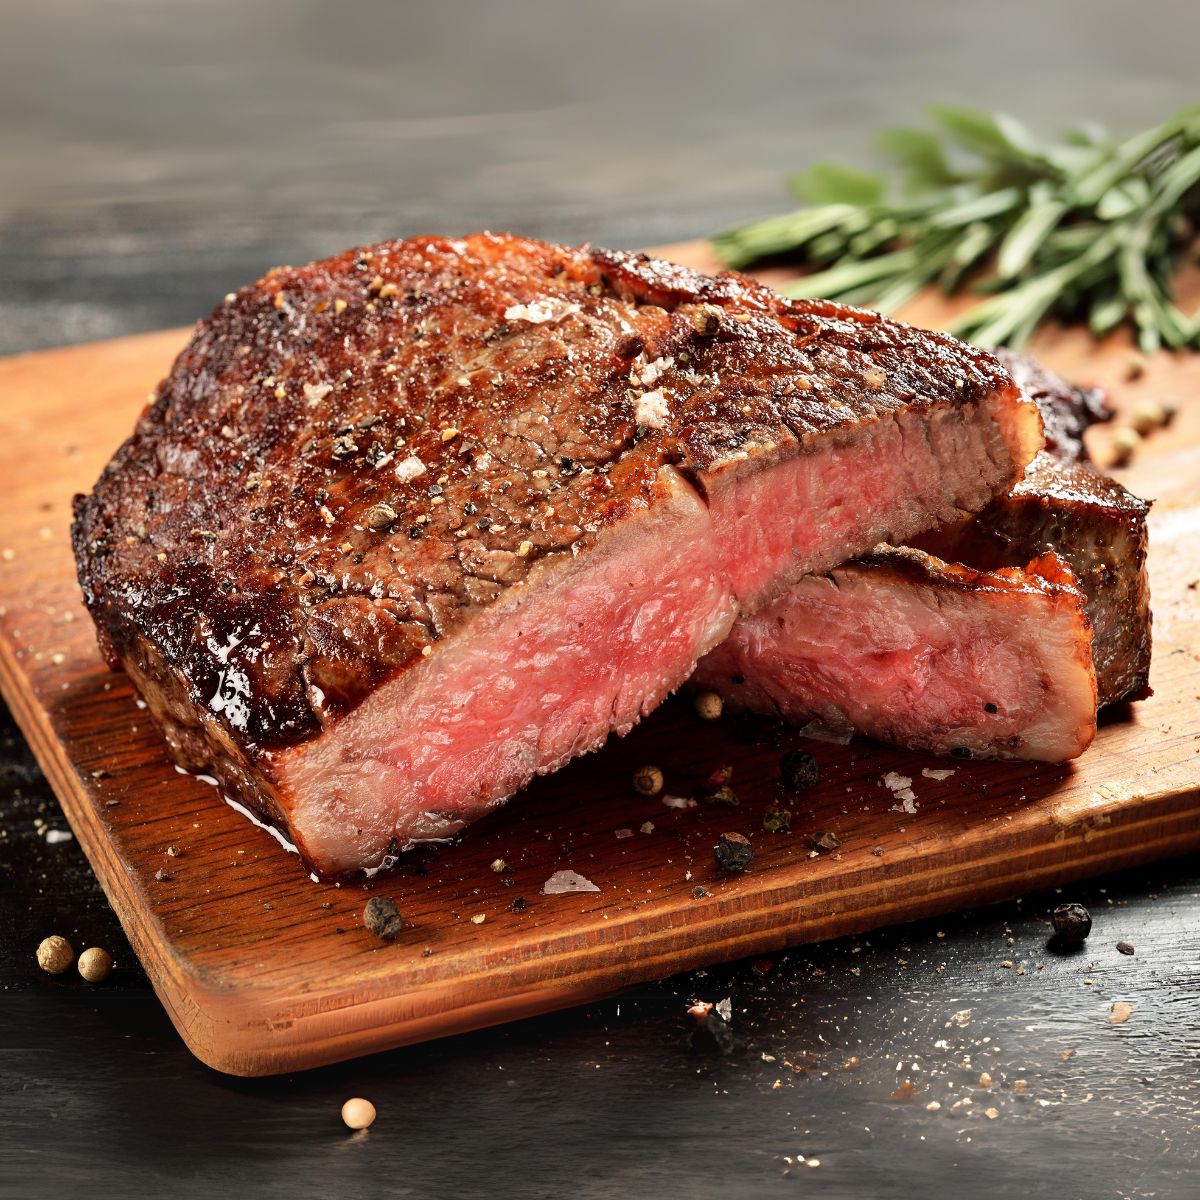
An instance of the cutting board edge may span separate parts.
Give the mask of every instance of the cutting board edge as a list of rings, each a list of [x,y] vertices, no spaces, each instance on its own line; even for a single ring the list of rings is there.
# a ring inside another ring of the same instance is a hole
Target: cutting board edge
[[[752,930],[726,940],[715,955],[712,943],[696,939],[689,953],[666,949],[653,957],[640,957],[636,969],[615,971],[608,967],[574,987],[554,986],[515,991],[493,1000],[482,999],[414,1016],[405,1011],[405,994],[354,1001],[343,1007],[322,1010],[299,1019],[281,1014],[279,1004],[235,1004],[226,1012],[209,1012],[206,1001],[221,1002],[218,991],[208,997],[198,988],[181,991],[153,980],[175,1027],[194,1055],[212,1069],[235,1076],[258,1077],[316,1068],[367,1053],[380,1052],[602,1000],[632,986],[721,961],[794,949],[803,945],[980,906],[1002,902],[1044,887],[1166,860],[1200,850],[1200,806],[1192,830],[1165,831],[1158,840],[1144,840],[1132,848],[1113,836],[1111,846],[1076,865],[1044,862],[1033,871],[1008,874],[984,885],[973,883],[921,899],[833,916],[807,928],[796,939],[773,929]],[[290,1035],[285,1043],[266,1047],[262,1038],[277,1030]],[[429,1003],[455,990],[449,985],[425,998]],[[1118,825],[1112,833],[1125,832],[1130,826]],[[352,1024],[344,1019],[348,1012],[356,1016]],[[763,909],[758,916],[768,917],[773,909]]]

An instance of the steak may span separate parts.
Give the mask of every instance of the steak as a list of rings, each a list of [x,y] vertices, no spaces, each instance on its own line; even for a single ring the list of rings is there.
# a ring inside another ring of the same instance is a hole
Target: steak
[[[1020,570],[977,571],[915,550],[881,546],[872,554],[823,574],[805,577],[774,605],[738,621],[728,639],[701,662],[695,680],[722,693],[736,706],[822,726],[821,735],[849,738],[852,733],[930,753],[1062,761],[1077,756],[1092,742],[1096,727],[1096,684],[1085,604],[1068,567],[1050,554]]]
[[[914,549],[878,548],[874,554],[822,577],[802,580],[772,606],[738,622],[728,642],[701,661],[695,682],[720,692],[737,705],[908,747],[938,753],[1059,761],[1079,755],[1093,739],[1097,707],[1149,694],[1150,614],[1146,569],[1146,504],[1086,462],[1085,427],[1109,415],[1101,392],[1074,387],[1025,357],[1004,353],[1001,358],[1044,415],[1048,450],[1037,455],[1022,481],[975,516],[913,539]]]
[[[284,832],[312,868],[326,876],[376,866],[411,843],[448,838],[529,782],[630,727],[680,685],[741,614],[756,610],[802,576],[977,509],[1011,486],[1041,444],[1040,417],[990,353],[859,310],[819,301],[790,301],[734,273],[712,277],[637,255],[482,234],[389,242],[297,268],[281,268],[228,298],[203,322],[89,496],[76,498],[73,536],[82,589],[110,663],[129,672],[183,768],[212,772],[229,795]]]

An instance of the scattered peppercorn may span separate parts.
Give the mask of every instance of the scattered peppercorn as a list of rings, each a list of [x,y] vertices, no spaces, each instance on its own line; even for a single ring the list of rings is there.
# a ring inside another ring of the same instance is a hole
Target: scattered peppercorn
[[[829,832],[822,832],[814,835],[812,841],[814,848],[820,851],[832,851],[838,849],[842,844],[841,840],[835,833]]]
[[[710,896],[711,894],[707,888],[697,885],[692,892],[693,898],[698,900]]]
[[[1121,940],[1116,943],[1116,948],[1121,954],[1131,956],[1135,954],[1135,947],[1129,941]]]
[[[983,706],[985,712],[989,714],[994,714],[998,713],[998,706],[994,703],[990,702],[986,702]]]
[[[1146,436],[1154,430],[1167,424],[1169,419],[1167,407],[1155,401],[1144,401],[1134,408],[1130,416],[1130,423],[1139,435]]]
[[[1140,445],[1142,438],[1140,433],[1136,429],[1128,427],[1120,427],[1114,431],[1110,445],[1111,453],[1110,465],[1118,467],[1127,465]]]
[[[527,902],[525,898],[518,896],[512,901],[511,910],[515,913],[522,913],[527,907]]]
[[[375,532],[386,530],[396,521],[398,514],[392,506],[386,503],[378,503],[370,508],[365,515],[366,525]]]
[[[765,832],[774,833],[785,832],[790,829],[793,814],[787,809],[772,808],[765,812],[762,819],[762,827]]]
[[[101,982],[108,977],[112,970],[113,960],[109,952],[100,947],[90,947],[80,955],[77,966],[80,975],[87,981],[91,983]]]
[[[754,848],[746,837],[735,832],[721,834],[714,848],[714,855],[718,866],[723,870],[733,872],[741,872],[748,868],[754,858]]]
[[[714,692],[706,691],[697,694],[694,701],[694,708],[698,716],[705,720],[716,720],[722,715],[723,707],[722,698]]]
[[[736,792],[728,786],[721,786],[703,797],[706,802],[715,806],[732,808],[740,806],[740,801]]]
[[[692,311],[691,318],[691,323],[698,334],[705,337],[712,337],[718,332],[724,314],[722,309],[713,304],[702,304]]]
[[[341,1110],[341,1117],[346,1126],[357,1131],[366,1129],[375,1121],[377,1114],[376,1107],[369,1101],[362,1098],[351,1098],[344,1103]]]
[[[633,788],[640,794],[646,796],[654,796],[660,793],[664,785],[664,777],[662,771],[656,766],[647,764],[639,768],[632,777]]]
[[[403,928],[403,919],[394,900],[386,897],[372,897],[366,904],[363,915],[364,926],[374,935],[388,941],[393,940]]]
[[[44,939],[39,945],[37,951],[37,961],[42,970],[52,974],[60,974],[66,971],[74,959],[74,950],[70,943],[64,938],[58,935],[53,935]]]
[[[1069,903],[1057,906],[1052,912],[1052,922],[1056,937],[1063,946],[1071,946],[1081,944],[1090,934],[1092,926],[1092,919],[1089,912],[1082,904]]]
[[[793,749],[781,757],[779,765],[781,782],[785,791],[795,793],[815,786],[819,778],[819,766],[813,755],[802,749]]]

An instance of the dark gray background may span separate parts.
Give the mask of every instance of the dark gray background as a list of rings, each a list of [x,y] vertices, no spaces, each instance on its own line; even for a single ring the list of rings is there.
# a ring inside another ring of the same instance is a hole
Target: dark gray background
[[[65,824],[12,724],[0,731],[0,1196],[156,1194],[207,1198],[232,1187],[252,1196],[580,1197],[661,1196],[1198,1197],[1200,1186],[1200,870],[1184,861],[1071,890],[1098,918],[1087,952],[1064,960],[1044,951],[1049,896],[774,957],[766,975],[744,963],[665,982],[603,1005],[278,1081],[230,1081],[194,1063],[170,1029],[76,845],[46,846],[33,821]],[[781,177],[821,156],[868,162],[870,135],[940,99],[1004,108],[1048,131],[1088,118],[1131,131],[1197,97],[1200,5],[1179,3],[662,3],[395,3],[53,0],[0,6],[0,351],[12,352],[188,322],[262,269],[386,236],[484,227],[628,246],[692,237],[787,204]],[[37,940],[54,930],[114,949],[120,970],[104,989],[42,976],[32,962]],[[741,1049],[725,1060],[691,1050],[682,1008],[690,996],[733,997]],[[346,1137],[336,1109],[352,1093],[374,1097],[381,1117],[368,1137]],[[1127,1025],[1105,1024],[1113,998],[1135,1003]],[[796,1153],[820,1157],[820,1168],[788,1168]],[[1120,937],[1137,945],[1133,959],[1115,953]],[[970,1007],[970,1025],[945,1024]],[[891,1096],[909,1078],[917,1095]]]

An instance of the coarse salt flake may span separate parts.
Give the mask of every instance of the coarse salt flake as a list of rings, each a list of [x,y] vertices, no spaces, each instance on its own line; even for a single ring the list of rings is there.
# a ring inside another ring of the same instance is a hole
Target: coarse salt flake
[[[394,475],[399,482],[407,482],[425,473],[427,469],[422,461],[414,455],[411,455],[398,463],[394,470]]]
[[[306,383],[303,387],[303,392],[306,402],[311,406],[315,406],[333,390],[333,385],[328,383],[314,384]]]
[[[545,883],[542,888],[542,893],[546,895],[597,892],[601,890],[597,885],[576,872],[571,870],[558,870]]]
[[[922,776],[937,781],[943,781],[951,776],[955,773],[954,769],[940,769],[922,768]]]
[[[643,386],[652,386],[668,370],[673,366],[675,361],[673,357],[661,357],[643,366],[637,378]]]
[[[534,324],[539,324],[559,321],[582,310],[578,303],[567,302],[559,299],[548,298],[534,301],[530,304],[520,304],[509,306],[504,313],[505,320],[512,321],[522,320]]]
[[[637,399],[635,410],[635,418],[637,425],[644,427],[662,428],[669,413],[667,397],[661,392],[656,390],[643,393]]]
[[[892,807],[892,811],[898,811],[910,814],[916,814],[915,795],[911,788],[912,779],[890,770],[882,778],[883,783],[901,803]]]

